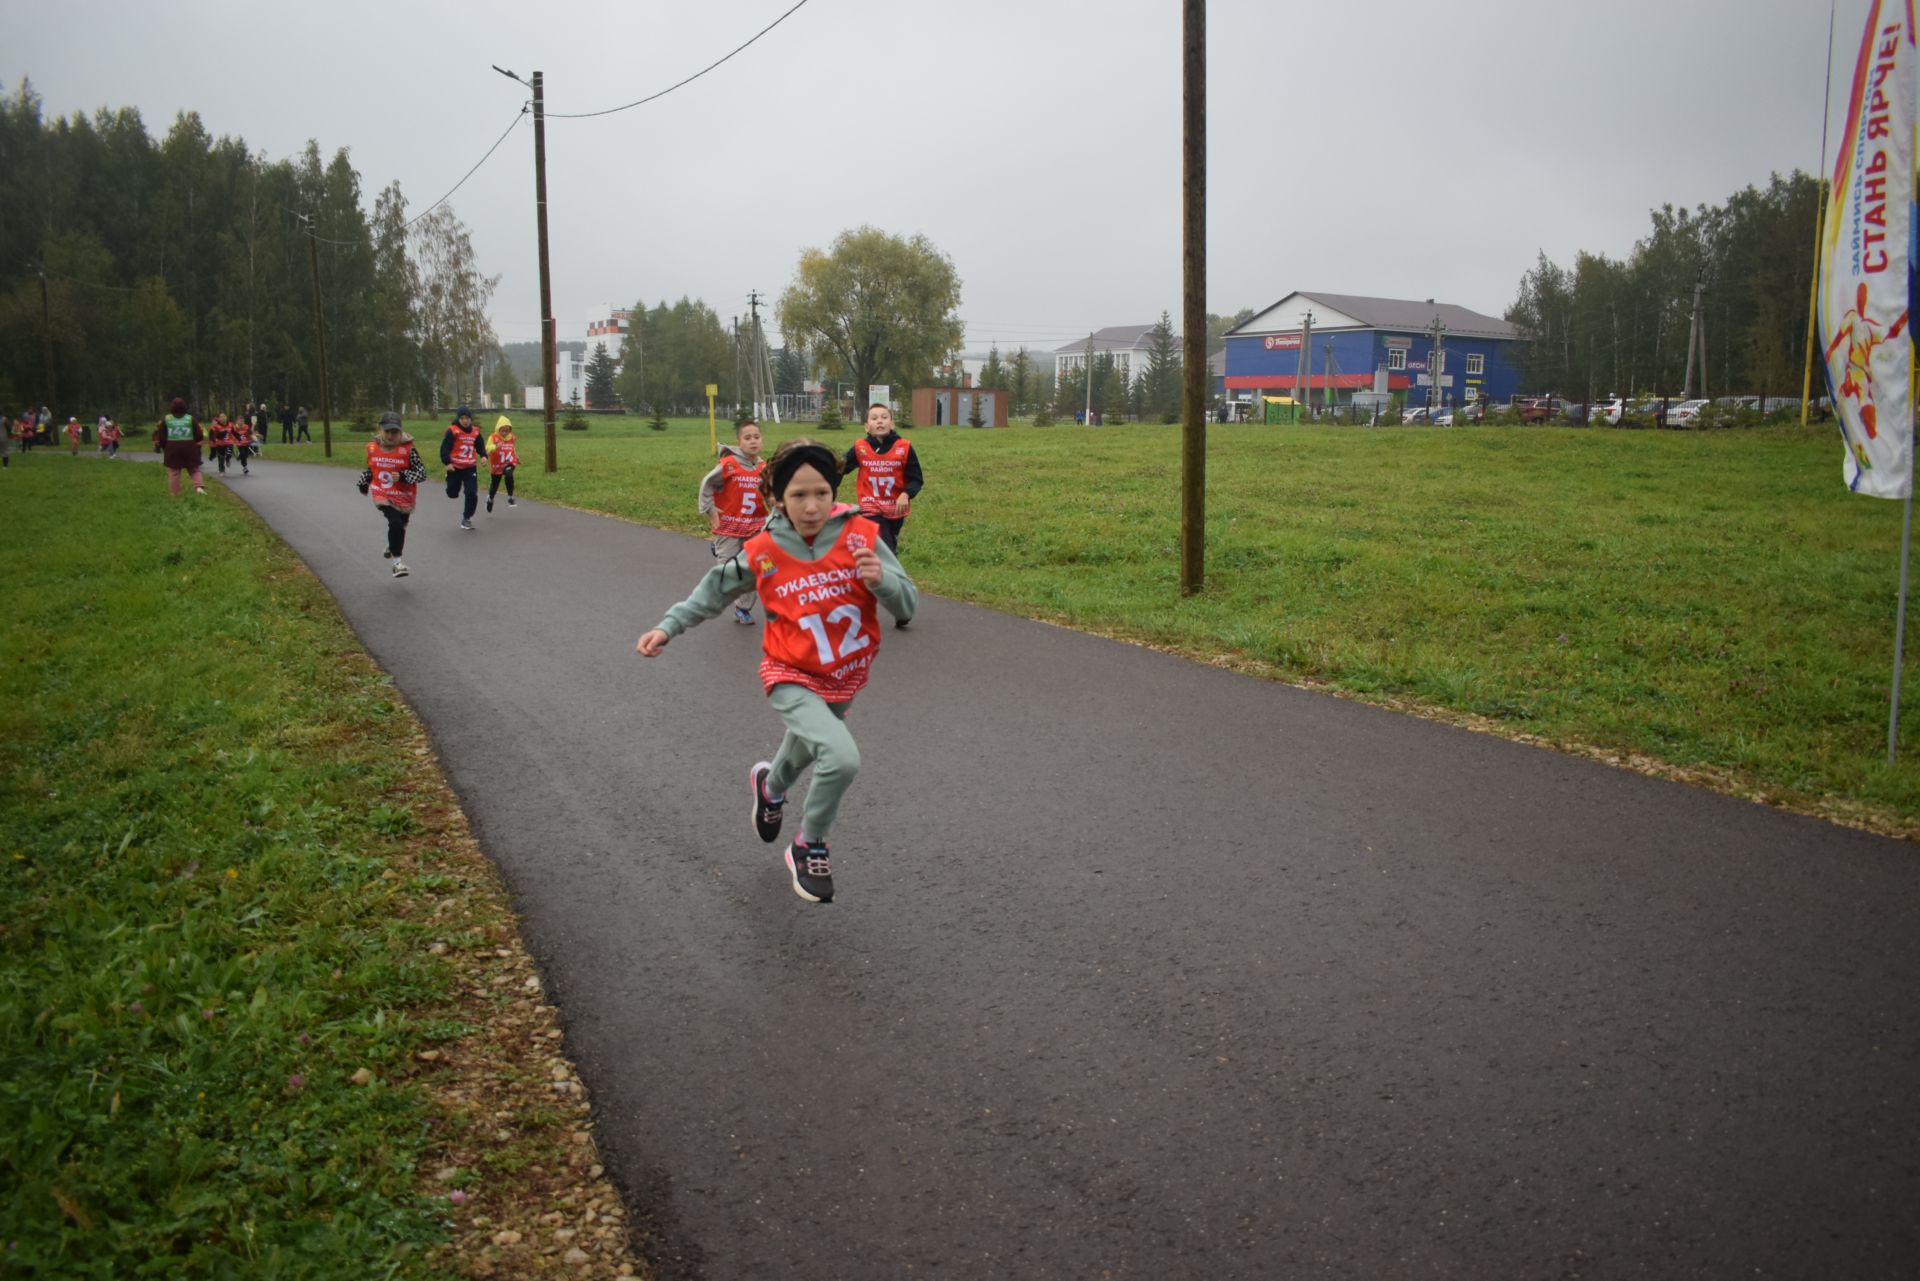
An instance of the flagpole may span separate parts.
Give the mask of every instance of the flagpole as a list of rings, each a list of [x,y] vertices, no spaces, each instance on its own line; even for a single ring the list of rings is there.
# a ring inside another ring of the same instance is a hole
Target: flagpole
[[[1809,419],[1812,386],[1811,379],[1815,349],[1818,345],[1817,326],[1817,305],[1827,182],[1826,168],[1828,133],[1830,118],[1831,78],[1832,56],[1837,0],[1830,0],[1829,35],[1823,95],[1823,119],[1820,169],[1816,174],[1815,252],[1810,288],[1806,349],[1803,367],[1803,393],[1801,399],[1801,427],[1806,428]]]
[[[1908,569],[1912,524],[1913,500],[1910,483],[1908,494],[1904,500],[1903,531],[1901,548],[1899,594],[1897,615],[1893,677],[1889,723],[1887,765],[1892,769],[1896,758],[1903,658],[1903,649],[1908,588]]]

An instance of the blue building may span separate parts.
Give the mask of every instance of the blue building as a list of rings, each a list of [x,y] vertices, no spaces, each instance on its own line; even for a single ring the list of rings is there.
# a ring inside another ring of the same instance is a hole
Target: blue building
[[[1228,332],[1226,338],[1225,395],[1240,398],[1283,393],[1324,405],[1330,390],[1337,405],[1390,395],[1404,404],[1462,404],[1486,399],[1505,405],[1520,390],[1519,332],[1508,322],[1451,304],[1295,291]],[[1438,363],[1434,358],[1436,335],[1441,349]]]

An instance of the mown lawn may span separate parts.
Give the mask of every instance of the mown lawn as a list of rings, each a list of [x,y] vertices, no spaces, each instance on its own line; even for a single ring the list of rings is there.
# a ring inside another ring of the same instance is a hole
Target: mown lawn
[[[16,539],[0,598],[0,1277],[446,1278],[502,1256],[474,1211],[527,1229],[581,1181],[594,1149],[575,1139],[585,1102],[554,1101],[548,1053],[526,1048],[552,1024],[535,1019],[503,894],[466,838],[415,721],[298,560],[227,494],[167,499],[158,466],[35,455],[0,473],[0,501]],[[569,1182],[489,1168],[496,1133],[583,1171]],[[611,1276],[625,1249],[615,1233],[588,1274]],[[547,1275],[530,1245],[511,1275]]]
[[[929,481],[903,539],[903,561],[927,590],[1369,698],[1467,718],[1571,748],[1640,759],[1734,791],[1912,834],[1920,831],[1920,714],[1903,716],[1904,761],[1884,765],[1901,505],[1847,495],[1831,433],[1783,428],[1706,434],[1531,428],[1209,427],[1207,589],[1191,600],[1177,595],[1179,428],[1139,425],[1094,429],[912,429]],[[560,472],[546,476],[540,420],[521,414],[523,493],[697,534],[694,488],[709,462],[706,421],[676,420],[661,434],[636,419],[595,419],[586,433],[559,432]],[[409,424],[434,461],[441,422]],[[359,437],[341,436],[338,463],[357,455]],[[768,427],[769,447],[804,429]],[[838,447],[857,438],[852,428],[826,436]]]

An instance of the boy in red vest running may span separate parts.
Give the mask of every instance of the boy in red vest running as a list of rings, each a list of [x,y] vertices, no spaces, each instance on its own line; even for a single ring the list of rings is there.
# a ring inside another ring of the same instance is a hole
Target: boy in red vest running
[[[834,499],[840,471],[831,449],[803,438],[782,445],[766,468],[762,492],[776,510],[763,531],[746,540],[741,552],[709,571],[689,598],[672,607],[661,622],[638,639],[638,653],[657,657],[674,636],[723,612],[742,589],[755,588],[767,610],[759,679],[786,731],[774,760],[757,762],[749,771],[754,829],[763,842],[778,839],[787,793],[809,764],[814,768],[800,830],[784,853],[794,893],[811,903],[831,902],[833,886],[827,841],[841,800],[859,769],[859,751],[843,721],[852,701],[865,684],[881,639],[877,610],[882,605],[898,619],[911,619],[918,593],[870,519]]]
[[[216,465],[219,474],[225,475],[232,450],[233,429],[227,418],[226,412],[217,412],[214,420],[206,429],[209,453]]]
[[[721,462],[703,478],[699,493],[699,510],[709,518],[712,555],[722,562],[740,553],[745,541],[761,531],[767,522],[768,511],[759,491],[765,464],[760,456],[763,444],[762,432],[752,419],[746,419],[735,426],[736,445],[721,447]],[[755,620],[750,606],[755,596],[750,586],[732,601],[735,623],[752,626]]]
[[[485,509],[490,515],[494,509],[495,498],[504,478],[508,507],[515,507],[515,472],[517,465],[517,438],[510,420],[506,415],[499,415],[494,431],[487,439],[485,447],[490,467],[490,483]]]
[[[852,445],[841,461],[843,473],[856,475],[856,499],[862,514],[874,520],[887,547],[897,554],[899,536],[912,502],[924,485],[920,463],[910,441],[895,434],[891,409],[882,403],[869,406],[865,421],[866,437]],[[896,620],[896,628],[906,628],[908,620]]]
[[[461,404],[457,409],[454,421],[447,428],[440,446],[440,460],[447,468],[446,492],[450,500],[464,496],[463,511],[459,528],[466,531],[474,530],[471,518],[478,507],[477,468],[482,450],[479,428],[473,422],[470,407]]]
[[[243,469],[243,474],[250,474],[249,462],[252,449],[253,433],[246,414],[231,423],[232,453]]]
[[[387,548],[383,556],[391,561],[391,575],[396,578],[407,576],[410,570],[401,559],[408,522],[416,504],[417,486],[426,476],[425,466],[411,436],[405,433],[399,413],[388,411],[382,415],[376,436],[366,447],[367,464],[358,477],[357,486],[385,516],[387,524]]]

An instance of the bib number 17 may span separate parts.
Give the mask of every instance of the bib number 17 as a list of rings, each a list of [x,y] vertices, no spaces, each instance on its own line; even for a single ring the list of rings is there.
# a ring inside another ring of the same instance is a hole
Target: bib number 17
[[[846,604],[836,607],[823,617],[819,614],[808,614],[799,617],[796,622],[814,641],[820,663],[827,664],[846,659],[870,645],[872,639],[862,633],[860,609],[855,605]],[[837,652],[828,632],[828,624],[846,623],[846,629],[840,636]]]

